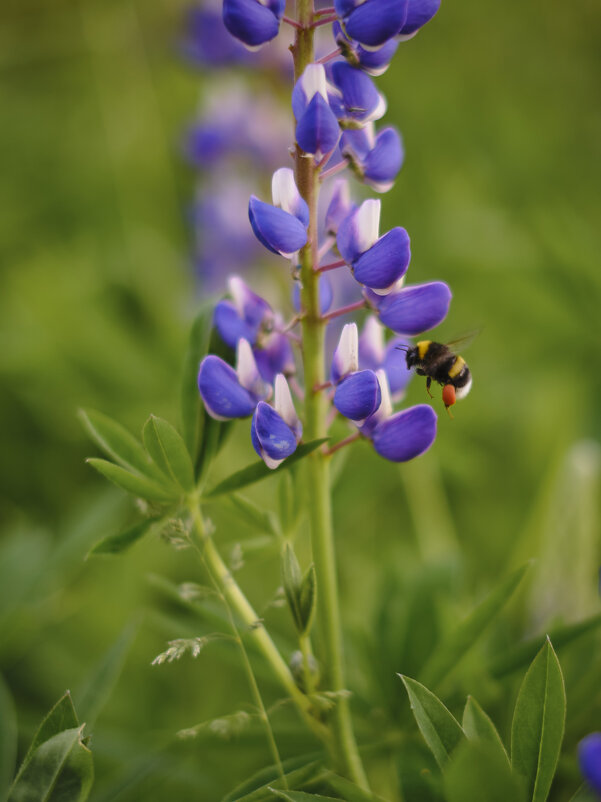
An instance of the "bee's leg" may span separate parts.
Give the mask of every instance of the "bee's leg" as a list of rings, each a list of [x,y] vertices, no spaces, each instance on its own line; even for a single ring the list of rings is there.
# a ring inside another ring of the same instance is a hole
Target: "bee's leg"
[[[427,392],[431,399],[433,396],[430,390],[432,379],[429,375],[427,378],[426,384],[426,388]]]

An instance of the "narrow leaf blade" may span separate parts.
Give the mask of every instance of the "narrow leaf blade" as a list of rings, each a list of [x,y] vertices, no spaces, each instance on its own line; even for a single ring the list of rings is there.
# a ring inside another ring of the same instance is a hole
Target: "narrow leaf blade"
[[[462,727],[468,739],[474,741],[480,741],[489,744],[491,748],[495,750],[509,763],[509,759],[501,738],[493,722],[473,697],[469,696],[465,705],[462,723]]]
[[[544,634],[519,644],[492,658],[488,668],[491,674],[496,678],[500,678],[529,664],[544,645],[547,639]],[[553,629],[547,634],[557,651],[575,640],[601,627],[601,614],[597,614],[581,621]]]
[[[167,421],[159,417],[151,415],[145,425],[143,432],[144,445],[158,468],[185,492],[192,492],[194,488],[194,473],[192,463],[184,441],[175,428]]]
[[[316,603],[316,577],[314,564],[312,564],[307,571],[303,579],[299,590],[298,603],[302,628],[302,634],[309,632],[312,624]]]
[[[72,701],[70,692],[68,690],[50,710],[41,723],[20,767],[15,782],[16,782],[27,767],[34,753],[39,746],[54,736],[66,730],[71,730],[79,727],[79,722]]]
[[[110,535],[103,538],[94,545],[88,554],[88,556],[103,554],[109,554],[113,555],[123,553],[145,536],[157,519],[148,519],[137,523],[116,534]]]
[[[445,773],[444,782],[447,802],[466,802],[473,800],[480,802],[521,802],[525,799],[522,785],[518,777],[513,774],[507,761],[490,743],[479,741],[466,741],[457,750]]]
[[[320,794],[314,794],[301,791],[285,791],[271,788],[272,795],[288,802],[340,802],[340,798],[327,797]]]
[[[199,451],[202,425],[203,421],[203,409],[197,382],[200,362],[207,353],[213,312],[213,307],[207,307],[198,314],[192,326],[183,371],[180,399],[181,420],[183,439],[193,463],[195,463]]]
[[[178,496],[174,489],[148,478],[131,473],[120,466],[103,459],[90,458],[86,461],[108,479],[123,490],[137,497],[141,497],[150,501],[166,502],[175,500]]]
[[[307,456],[326,442],[330,438],[320,438],[299,446],[291,456],[285,459],[283,463],[273,470],[269,469],[262,460],[255,463],[229,476],[205,494],[205,499],[211,499],[221,495],[235,491],[273,475],[281,471],[285,471],[300,460]]]
[[[454,749],[466,738],[459,724],[442,702],[428,689],[420,683],[413,679],[399,675],[404,683],[417,724],[425,740],[441,769],[446,765]]]
[[[281,569],[284,589],[289,608],[291,612],[295,625],[298,631],[303,631],[303,624],[300,606],[301,571],[298,561],[291,545],[287,542],[282,552]]]
[[[533,661],[521,685],[514,712],[511,737],[511,757],[513,769],[525,778],[529,798],[534,802],[544,802],[548,795],[558,761],[565,725],[566,699],[563,678],[559,663],[549,639]]]
[[[89,435],[99,448],[111,459],[127,470],[155,479],[160,477],[160,473],[153,464],[140,442],[120,424],[102,413],[92,410],[79,410],[78,415]]]
[[[83,727],[64,730],[56,734],[38,746],[24,770],[15,782],[11,790],[8,802],[83,802],[87,799],[93,782],[93,765],[91,753],[82,740]]]
[[[435,687],[454,669],[491,622],[498,614],[517,588],[529,567],[529,562],[515,571],[500,585],[463,620],[455,630],[451,632],[441,645],[433,654],[421,673],[422,680],[429,687]]]
[[[13,776],[17,751],[17,725],[15,707],[9,689],[0,674],[0,799],[4,799]]]

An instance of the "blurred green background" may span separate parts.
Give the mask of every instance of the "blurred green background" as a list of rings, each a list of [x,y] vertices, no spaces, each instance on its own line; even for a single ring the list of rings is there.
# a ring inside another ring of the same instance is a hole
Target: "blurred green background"
[[[149,667],[168,639],[198,632],[199,619],[155,578],[160,573],[176,583],[197,579],[187,557],[149,540],[120,560],[83,560],[92,543],[127,521],[128,502],[83,463],[94,451],[75,416],[78,406],[101,409],[137,433],[151,411],[177,422],[179,383],[188,329],[202,297],[190,267],[191,236],[185,218],[195,184],[177,149],[183,126],[193,117],[205,76],[180,62],[176,48],[185,2],[3,0],[0,12],[0,207],[0,418],[2,425],[0,580],[0,667],[16,705],[22,750],[45,711],[70,687],[77,703],[111,647],[122,651],[125,664],[93,733],[97,778],[92,800],[216,799],[237,781],[269,760],[260,731],[223,744],[213,737],[179,742],[176,730],[243,708],[249,696],[234,654],[224,646],[161,668]],[[411,605],[443,631],[515,565],[535,557],[530,579],[496,633],[497,646],[598,612],[601,353],[601,224],[600,4],[592,0],[487,3],[445,0],[437,17],[417,38],[402,46],[379,86],[389,99],[386,121],[400,126],[408,157],[394,189],[383,198],[383,228],[404,224],[412,238],[412,280],[445,279],[454,291],[451,313],[436,338],[445,341],[479,327],[481,332],[466,354],[475,386],[451,422],[439,415],[439,437],[428,455],[401,468],[380,461],[365,443],[354,448],[342,467],[335,497],[342,597],[356,710],[371,710],[365,721],[406,714],[393,671],[411,674],[430,645],[409,629]],[[580,674],[584,661],[598,678],[601,665],[599,638],[595,633],[560,654],[569,687],[566,749],[553,799],[568,799],[578,781],[573,749],[579,737],[601,726],[601,687]],[[485,643],[452,689],[449,704],[472,691],[508,735],[507,699],[514,698],[520,674],[508,678],[502,694],[482,669]],[[268,605],[280,581],[277,552],[247,556],[240,580],[259,609]],[[246,425],[241,423],[221,460],[220,472],[253,460]],[[214,511],[224,541],[233,544],[249,535],[228,509]],[[284,711],[279,730],[283,754],[294,754],[302,747]],[[395,769],[373,762],[376,786],[387,792]],[[286,644],[288,618],[277,609],[267,617]],[[274,490],[268,481],[251,495],[269,506]],[[424,385],[414,381],[408,400],[423,401]]]

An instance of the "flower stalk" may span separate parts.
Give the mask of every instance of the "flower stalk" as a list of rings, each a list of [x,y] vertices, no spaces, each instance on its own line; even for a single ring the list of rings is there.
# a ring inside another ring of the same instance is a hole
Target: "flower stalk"
[[[305,437],[308,441],[325,436],[327,432],[328,401],[325,395],[312,389],[326,382],[325,365],[325,323],[321,315],[319,300],[318,251],[317,210],[319,190],[319,167],[297,145],[295,156],[295,174],[297,187],[309,209],[308,239],[300,254],[301,299],[302,311],[303,363],[306,391],[304,412]],[[317,450],[308,459],[311,537],[317,584],[317,619],[324,646],[324,663],[327,685],[334,692],[345,691],[340,612],[338,596],[335,552],[332,521],[329,460]],[[334,757],[341,770],[363,789],[369,788],[353,732],[349,701],[344,694],[340,694],[333,709],[331,721],[334,739]],[[313,0],[297,0],[298,20],[302,27],[297,30],[293,48],[295,79],[299,79],[305,69],[314,60]]]

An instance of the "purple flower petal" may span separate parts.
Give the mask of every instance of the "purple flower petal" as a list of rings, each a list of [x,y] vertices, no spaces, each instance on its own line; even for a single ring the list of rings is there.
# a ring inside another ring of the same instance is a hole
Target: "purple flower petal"
[[[383,290],[391,286],[406,273],[411,257],[409,236],[403,227],[395,227],[384,235],[368,250],[359,256],[353,263],[353,273],[356,280],[360,283],[372,289]]]
[[[364,180],[378,191],[386,191],[390,188],[402,165],[404,157],[404,153],[398,132],[393,128],[385,128],[377,134],[375,146],[366,157],[363,163]]]
[[[349,157],[361,167],[364,161],[371,151],[373,144],[370,140],[367,132],[369,128],[366,128],[345,130],[342,135],[340,145],[342,153],[345,157]]]
[[[224,0],[223,7],[223,20],[226,27],[231,34],[248,46],[255,47],[272,40],[278,34],[281,14],[277,16],[272,9],[264,5],[257,0]]]
[[[198,381],[199,390],[209,415],[219,420],[247,417],[252,413],[256,405],[256,398],[247,390],[240,385],[235,370],[229,365],[217,356],[210,355],[204,358],[200,366]]]
[[[409,36],[414,34],[424,25],[431,20],[438,10],[440,6],[441,0],[409,0],[407,15],[404,23],[397,33],[402,36]]]
[[[601,732],[597,732],[589,735],[580,742],[578,748],[578,757],[581,771],[583,776],[589,785],[599,794],[601,794]]]
[[[333,301],[334,294],[331,282],[324,274],[319,277],[319,291],[320,311],[323,316],[330,308]],[[301,307],[300,290],[300,286],[298,282],[294,282],[292,296],[293,305],[296,312],[300,312]]]
[[[381,47],[375,50],[367,50],[359,45],[357,48],[357,56],[361,68],[373,76],[376,77],[384,73],[388,67],[398,47],[398,41],[392,38]]]
[[[398,350],[397,346],[402,345],[407,346],[412,343],[400,337],[396,337],[388,343],[385,356],[382,364],[387,376],[392,399],[397,400],[402,395],[413,376],[414,372],[407,368],[405,354],[403,351]]]
[[[413,336],[430,329],[442,322],[446,316],[452,295],[448,285],[443,282],[433,282],[424,284],[407,287],[376,300],[380,321],[397,333]]]
[[[333,401],[334,405],[342,415],[354,421],[362,421],[374,413],[379,407],[381,403],[381,390],[376,374],[370,370],[364,370],[353,373],[345,378],[337,385]]]
[[[340,178],[335,183],[331,198],[326,212],[325,221],[326,233],[335,235],[341,222],[352,212],[353,206],[350,200],[350,190],[348,182],[346,178]]]
[[[343,259],[348,263],[354,263],[362,253],[367,252],[379,239],[379,224],[381,201],[373,199],[369,199],[364,202],[343,220],[339,227],[337,235],[337,247]]]
[[[235,349],[238,341],[241,337],[247,340],[252,344],[255,342],[259,326],[248,322],[240,317],[232,302],[226,300],[222,300],[215,306],[213,321],[216,328],[222,340],[229,346]]]
[[[364,45],[375,47],[381,46],[396,35],[403,25],[407,16],[408,0],[367,0],[351,12],[345,24],[347,35]]]
[[[313,97],[307,108],[298,121],[296,128],[296,139],[301,149],[309,154],[327,154],[335,148],[340,136],[340,129],[336,117],[327,102],[318,92]]]
[[[307,231],[298,218],[281,209],[261,201],[252,195],[249,204],[249,217],[253,231],[260,242],[272,252],[284,255],[290,255],[301,249],[307,243]]]
[[[385,103],[370,77],[360,70],[343,61],[337,61],[332,65],[331,70],[332,81],[342,94],[343,115],[359,121],[365,121],[379,118],[385,111]]]
[[[291,345],[287,337],[279,332],[273,332],[266,337],[261,339],[261,347],[253,350],[256,363],[262,378],[265,382],[272,384],[277,374],[282,373],[289,376],[295,372],[295,362]]]
[[[397,413],[378,424],[373,431],[372,440],[376,452],[386,459],[396,462],[404,462],[420,455],[430,448],[436,436],[437,417],[433,409],[429,405],[421,404]]]
[[[334,5],[336,13],[338,17],[343,18],[347,17],[355,8],[357,4],[357,0],[335,0]]]
[[[251,438],[253,446],[258,455],[263,459],[270,468],[276,467],[279,462],[296,451],[297,443],[295,435],[291,428],[287,425],[276,411],[266,402],[260,401],[257,406],[251,424]]]

